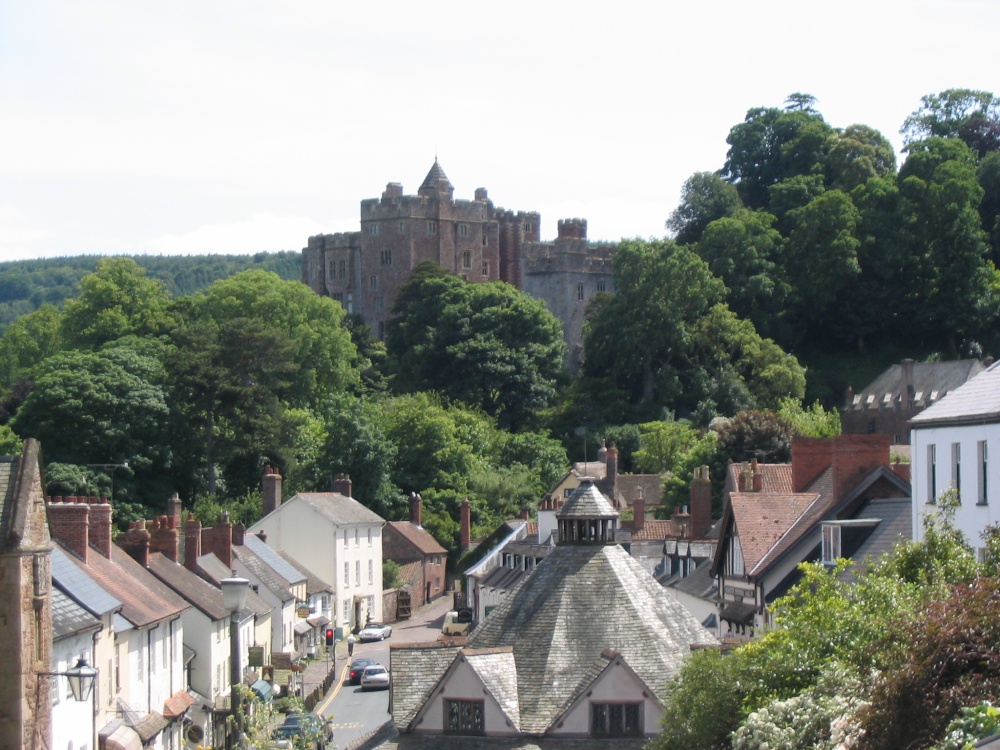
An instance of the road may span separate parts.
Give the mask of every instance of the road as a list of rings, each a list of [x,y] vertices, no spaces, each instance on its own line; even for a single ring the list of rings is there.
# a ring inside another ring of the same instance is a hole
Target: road
[[[335,742],[338,748],[344,748],[354,740],[376,729],[390,719],[388,708],[388,691],[376,691],[362,692],[360,686],[347,684],[348,660],[344,660],[343,666],[339,668],[341,677],[323,701],[315,709],[316,713],[332,721]],[[451,596],[447,594],[428,606],[416,611],[411,619],[394,623],[391,641],[367,643],[356,643],[353,657],[366,657],[391,667],[389,659],[389,642],[400,643],[418,643],[436,640],[439,635],[444,615],[451,607]]]

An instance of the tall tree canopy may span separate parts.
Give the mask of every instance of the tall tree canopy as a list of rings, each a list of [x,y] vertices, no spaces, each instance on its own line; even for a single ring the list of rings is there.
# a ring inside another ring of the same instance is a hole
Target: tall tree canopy
[[[474,284],[422,264],[397,295],[386,343],[396,389],[403,391],[433,390],[477,408],[498,419],[501,425],[518,430],[537,421],[538,410],[552,403],[563,368],[565,348],[560,323],[540,302],[502,282]]]
[[[698,241],[709,224],[714,221],[731,215],[743,206],[736,188],[716,173],[698,172],[688,178],[682,189],[680,204],[671,215],[666,224],[667,228],[673,232],[675,240],[680,244],[685,245]]]
[[[922,97],[922,106],[907,117],[900,131],[907,145],[931,137],[956,138],[962,140],[979,155],[1000,149],[1000,99],[987,91],[957,88]]]

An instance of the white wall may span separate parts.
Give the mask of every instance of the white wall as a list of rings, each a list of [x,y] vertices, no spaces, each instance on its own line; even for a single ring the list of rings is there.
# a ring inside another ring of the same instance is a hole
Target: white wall
[[[444,732],[444,700],[484,700],[484,730],[486,735],[512,735],[518,732],[511,724],[492,696],[487,694],[481,678],[465,663],[458,663],[441,690],[436,691],[433,699],[427,706],[422,716],[423,721],[416,727],[416,731],[440,734]]]
[[[913,492],[913,530],[916,541],[923,539],[923,516],[938,507],[932,503],[931,478],[930,447],[934,446],[936,496],[956,485],[954,466],[954,446],[959,446],[959,490],[961,504],[955,515],[955,524],[961,530],[969,544],[977,548],[984,547],[981,536],[986,527],[1000,521],[1000,438],[1000,423],[961,426],[915,427],[911,432],[911,481]],[[982,497],[982,472],[980,456],[982,442],[986,443],[987,458],[985,503]]]
[[[591,731],[591,703],[620,703],[643,702],[642,715],[645,735],[654,735],[659,731],[663,714],[663,710],[651,696],[651,692],[633,672],[621,664],[615,663],[603,672],[587,692],[586,696],[571,707],[562,718],[561,725],[552,733],[570,736],[589,736]]]
[[[59,750],[70,748],[77,750],[94,750],[95,727],[92,712],[95,702],[100,703],[100,686],[94,686],[98,693],[84,701],[76,701],[72,696],[67,678],[63,676],[49,677],[52,683],[52,749]],[[94,666],[93,653],[94,649],[91,632],[53,641],[51,672],[64,672],[76,665],[81,655],[85,656],[90,664]],[[99,675],[103,670],[98,665]]]

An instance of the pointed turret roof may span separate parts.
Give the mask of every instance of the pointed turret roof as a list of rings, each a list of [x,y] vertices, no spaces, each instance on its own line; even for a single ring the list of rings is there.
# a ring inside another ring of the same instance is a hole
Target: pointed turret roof
[[[420,187],[418,193],[423,194],[426,192],[450,192],[454,189],[449,179],[441,167],[435,156],[435,161]]]
[[[567,519],[571,518],[586,519],[599,519],[616,518],[620,516],[606,496],[597,489],[591,477],[581,478],[581,483],[571,494],[562,507],[556,514],[557,519]]]

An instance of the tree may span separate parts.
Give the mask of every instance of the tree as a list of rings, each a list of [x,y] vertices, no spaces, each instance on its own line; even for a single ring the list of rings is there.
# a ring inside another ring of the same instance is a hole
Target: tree
[[[795,431],[793,424],[772,411],[746,411],[737,414],[722,424],[718,430],[719,439],[727,455],[735,461],[744,461],[754,458],[769,463],[783,463],[791,460],[791,439]]]
[[[11,385],[28,370],[46,358],[55,354],[62,349],[62,337],[61,333],[62,313],[51,305],[44,305],[36,310],[15,320],[4,332],[0,342],[0,388],[5,388]]]
[[[890,142],[877,130],[865,125],[855,124],[849,126],[837,135],[826,156],[826,170],[829,187],[847,192],[873,178],[893,176],[896,170],[895,150]]]
[[[795,434],[812,438],[825,438],[834,437],[841,434],[842,429],[839,411],[835,407],[827,412],[818,401],[814,402],[811,407],[804,408],[801,401],[791,398],[781,399],[778,411],[779,416],[792,424],[795,430]]]
[[[674,233],[674,238],[678,244],[685,245],[698,242],[706,227],[712,222],[731,215],[743,206],[735,186],[725,181],[717,173],[699,172],[689,177],[682,188],[681,201],[666,223],[667,228]]]
[[[1000,134],[996,129],[1000,121],[1000,100],[988,91],[957,88],[945,90],[937,94],[928,94],[921,98],[922,106],[907,117],[900,131],[907,146],[915,142],[931,137],[952,138],[961,139],[981,156],[987,152],[1000,149]]]
[[[537,411],[552,403],[562,373],[565,349],[559,321],[547,311],[542,303],[502,282],[472,284],[452,274],[442,275],[419,265],[413,276],[401,289],[395,301],[386,344],[397,390],[409,392],[435,390],[496,417],[501,425],[516,430],[537,422]]]
[[[980,161],[977,168],[977,180],[983,191],[983,198],[979,206],[982,230],[987,234],[990,245],[989,259],[993,262],[994,266],[1000,266],[1000,151],[993,151],[983,157]]]
[[[169,311],[170,299],[161,282],[146,277],[146,271],[130,258],[120,257],[101,260],[95,272],[83,278],[80,283],[81,291],[80,296],[67,302],[62,320],[63,335],[68,346],[84,349],[97,349],[107,343],[129,336],[160,336],[172,327],[173,321]]]

